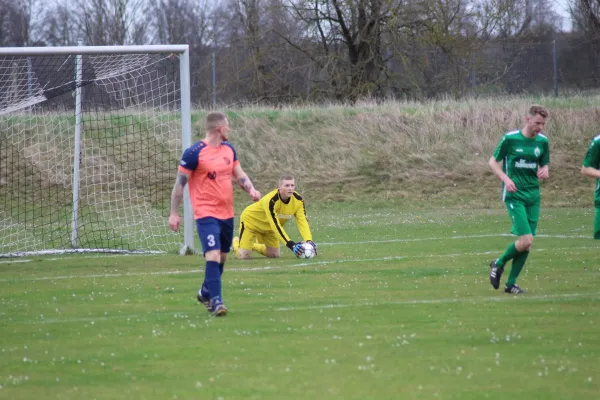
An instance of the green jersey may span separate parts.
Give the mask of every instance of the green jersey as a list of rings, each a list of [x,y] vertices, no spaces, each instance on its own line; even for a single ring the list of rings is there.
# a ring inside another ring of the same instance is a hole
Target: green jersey
[[[583,167],[591,167],[596,169],[600,169],[600,135],[597,135],[592,141],[588,149],[585,157],[583,163]],[[597,179],[594,198],[596,207],[600,207],[600,179]]]
[[[532,138],[528,138],[519,130],[506,133],[501,140],[494,153],[495,160],[499,162],[503,160],[503,170],[506,174],[516,185],[517,191],[513,193],[508,192],[503,183],[503,201],[514,199],[518,199],[526,201],[539,201],[539,190],[540,186],[537,174],[538,168],[549,164],[549,143],[547,137],[541,133]]]

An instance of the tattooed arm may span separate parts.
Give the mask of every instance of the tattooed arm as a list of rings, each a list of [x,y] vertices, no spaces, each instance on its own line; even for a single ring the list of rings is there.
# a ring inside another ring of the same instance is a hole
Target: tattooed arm
[[[233,168],[233,173],[238,183],[243,190],[247,192],[254,201],[258,201],[262,195],[254,187],[250,179],[239,164]]]
[[[176,232],[179,230],[180,224],[179,207],[183,199],[184,188],[187,183],[189,179],[189,175],[185,174],[179,171],[172,191],[171,198],[171,204],[169,220],[169,225],[172,230]]]

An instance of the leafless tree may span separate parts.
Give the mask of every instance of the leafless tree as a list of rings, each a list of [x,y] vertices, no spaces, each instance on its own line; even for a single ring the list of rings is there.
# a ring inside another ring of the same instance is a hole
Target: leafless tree
[[[600,0],[572,0],[569,4],[570,13],[576,29],[581,32],[585,33],[589,37],[600,37]]]
[[[55,46],[63,46],[76,45],[81,36],[79,31],[77,28],[77,21],[74,16],[73,12],[68,5],[59,3],[48,9],[43,18],[42,22],[45,41],[48,45]]]
[[[298,97],[295,91],[299,86],[301,92],[307,85],[301,66],[300,53],[282,39],[282,32],[294,32],[298,25],[282,6],[282,0],[229,0],[222,3],[214,15],[214,42],[217,49],[218,75],[226,75],[229,79],[221,79],[220,88],[225,92],[234,92],[237,101],[251,101],[255,103],[277,104],[292,101]]]
[[[233,11],[234,18],[232,22],[240,28],[232,31],[232,34],[239,37],[243,42],[248,55],[248,62],[246,65],[252,73],[251,85],[251,89],[255,97],[266,99],[268,97],[266,87],[266,76],[265,31],[263,28],[262,17],[265,13],[265,0],[231,0],[230,6]]]
[[[207,101],[213,89],[211,80],[216,77],[218,98],[229,103],[250,101],[270,104],[303,101],[335,100],[352,102],[362,98],[382,98],[386,96],[426,97],[450,93],[460,97],[478,85],[504,88],[508,91],[534,86],[542,80],[540,68],[547,72],[552,54],[552,42],[562,28],[552,0],[76,0],[69,2],[58,0],[0,0],[0,46],[50,45],[54,46],[73,45],[81,38],[89,45],[145,44],[189,44],[191,52],[192,97],[198,101]],[[600,26],[600,0],[570,0],[574,31],[561,36],[566,42],[559,61],[564,79],[570,81],[600,82]],[[539,63],[538,56],[547,61]]]
[[[553,9],[552,4],[550,0],[492,0],[489,4],[496,12],[500,19],[495,33],[500,37],[507,38],[521,37],[527,35],[535,35],[549,28],[557,28],[559,17]]]
[[[189,44],[192,48],[197,50],[208,45],[211,40],[210,22],[213,10],[209,0],[151,0],[149,10],[152,16],[152,23],[151,21],[153,41],[163,44]]]
[[[165,44],[186,44],[190,45],[191,61],[191,87],[193,100],[197,102],[207,102],[211,89],[211,73],[210,54],[219,47],[215,34],[220,26],[219,19],[216,13],[216,8],[211,0],[150,0],[148,13],[151,15],[150,28],[152,35],[152,43]]]
[[[38,45],[42,43],[43,35],[40,29],[39,19],[44,11],[45,3],[38,0],[0,0],[0,45],[7,46],[27,46]]]
[[[303,36],[285,37],[289,44],[304,52],[316,65],[321,78],[328,81],[337,98],[343,100],[355,101],[359,98],[381,94],[383,72],[385,68],[383,39],[388,33],[393,34],[390,30],[400,26],[403,6],[402,2],[393,0],[287,0],[285,4],[287,11],[303,24]]]
[[[142,0],[77,0],[75,12],[79,26],[87,45],[110,45],[143,44],[147,41],[146,37],[147,15],[145,11],[146,3]]]
[[[583,89],[589,87],[589,82],[595,85],[600,83],[600,0],[571,0],[569,4],[570,13],[572,18],[574,31],[570,41],[572,47],[566,50],[570,53],[565,60],[568,65],[565,65],[565,74],[568,75],[571,70],[578,70],[577,76],[570,76],[570,81],[583,82],[578,85]],[[576,55],[577,52],[582,55]]]

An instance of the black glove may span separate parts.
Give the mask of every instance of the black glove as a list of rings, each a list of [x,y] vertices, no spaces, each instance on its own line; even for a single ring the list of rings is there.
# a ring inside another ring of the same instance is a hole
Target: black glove
[[[286,246],[292,250],[297,257],[299,257],[304,253],[303,242],[296,243],[290,240],[286,244]]]

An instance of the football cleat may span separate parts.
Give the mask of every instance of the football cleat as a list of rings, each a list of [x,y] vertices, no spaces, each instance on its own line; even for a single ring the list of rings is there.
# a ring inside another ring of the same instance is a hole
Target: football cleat
[[[224,316],[227,314],[227,310],[225,306],[220,298],[216,298],[212,300],[211,301],[211,311],[213,315],[217,317]]]
[[[200,303],[204,305],[207,310],[208,311],[210,312],[211,310],[210,299],[201,295],[201,293],[198,293],[197,295],[197,299]]]
[[[521,294],[526,293],[526,290],[520,288],[518,285],[514,284],[513,285],[505,287],[505,291],[506,293],[517,294]]]
[[[503,271],[503,268],[499,268],[496,264],[496,260],[493,260],[490,264],[490,282],[494,289],[498,289],[500,285],[500,279],[502,275]]]

